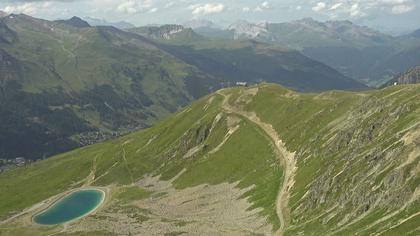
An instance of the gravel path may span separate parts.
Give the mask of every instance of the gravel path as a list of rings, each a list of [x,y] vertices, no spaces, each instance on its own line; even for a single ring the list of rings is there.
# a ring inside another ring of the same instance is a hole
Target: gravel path
[[[255,124],[261,128],[267,135],[272,141],[275,147],[276,154],[283,165],[284,176],[282,185],[278,194],[276,205],[276,210],[278,217],[280,221],[280,227],[276,234],[279,235],[283,235],[289,221],[290,217],[288,206],[289,194],[289,190],[293,183],[293,176],[296,169],[295,154],[288,151],[280,138],[278,134],[271,124],[266,123],[260,120],[260,118],[254,113],[245,111],[237,107],[232,106],[229,102],[229,95],[224,94],[222,90],[217,93],[221,95],[225,98],[224,99],[222,106],[227,112],[233,113],[241,116],[247,119]],[[254,90],[247,93],[247,90],[242,92],[246,95],[255,96],[258,91],[259,90],[255,91],[256,88],[249,89],[250,90]]]

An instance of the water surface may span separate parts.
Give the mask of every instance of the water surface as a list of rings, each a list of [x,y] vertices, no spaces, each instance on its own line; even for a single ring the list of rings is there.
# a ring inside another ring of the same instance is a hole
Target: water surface
[[[103,201],[105,196],[104,192],[99,190],[90,189],[88,190],[81,190],[73,192],[59,200],[44,211],[34,216],[33,221],[38,224],[51,225],[59,224],[63,223],[80,218],[86,215],[96,209]]]

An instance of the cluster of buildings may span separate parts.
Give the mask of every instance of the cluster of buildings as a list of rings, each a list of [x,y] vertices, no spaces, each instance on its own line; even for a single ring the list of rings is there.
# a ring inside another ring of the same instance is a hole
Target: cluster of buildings
[[[29,164],[33,161],[22,157],[16,157],[18,158],[10,159],[0,159],[0,172],[2,172],[14,167],[21,167]]]

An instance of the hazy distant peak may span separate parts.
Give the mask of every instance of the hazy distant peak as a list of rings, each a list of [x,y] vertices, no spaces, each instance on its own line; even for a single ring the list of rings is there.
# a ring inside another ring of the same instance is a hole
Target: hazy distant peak
[[[410,34],[410,36],[418,38],[420,38],[420,29],[418,29],[416,30]]]
[[[216,29],[221,28],[213,22],[209,20],[204,20],[200,19],[202,20],[192,20],[184,23],[183,25],[188,28],[196,29],[201,28],[212,28]]]
[[[245,20],[239,20],[229,26],[228,27],[229,30],[244,31],[255,30],[262,31],[266,31],[267,29],[267,24],[266,22],[258,23],[251,23]]]
[[[339,25],[347,25],[351,26],[355,24],[349,20],[329,20],[331,21],[326,21],[326,24]]]
[[[0,17],[4,17],[10,15],[8,13],[1,11],[0,12]]]
[[[81,28],[87,27],[90,27],[89,23],[88,23],[80,18],[76,16],[73,16],[73,17],[67,20],[59,20],[56,22],[63,23],[76,27]]]
[[[244,38],[254,39],[262,36],[269,39],[273,37],[272,36],[268,30],[268,25],[266,22],[258,23],[251,23],[245,20],[239,20],[228,27],[228,30],[230,30],[234,31],[234,37],[235,39]]]
[[[313,22],[320,23],[311,17],[305,17],[307,18],[298,19],[300,20],[295,20],[295,22],[306,23],[315,23]]]
[[[136,33],[149,38],[156,39],[163,39],[168,40],[177,39],[188,40],[201,38],[201,36],[200,36],[194,32],[195,31],[190,28],[186,28],[185,26],[176,24],[166,24],[168,25],[156,26],[146,26],[128,29],[128,31]]]
[[[126,21],[113,22],[109,22],[103,19],[99,19],[90,17],[84,17],[84,21],[85,19],[90,25],[95,26],[113,26],[120,29],[126,29],[133,28],[136,26]]]

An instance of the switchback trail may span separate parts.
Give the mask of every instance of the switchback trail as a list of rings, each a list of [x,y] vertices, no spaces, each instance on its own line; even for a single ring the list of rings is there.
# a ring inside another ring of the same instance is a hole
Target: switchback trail
[[[255,124],[263,130],[272,141],[274,145],[276,154],[278,158],[283,165],[283,173],[284,171],[282,186],[281,186],[277,197],[276,206],[276,212],[280,221],[280,227],[276,234],[277,235],[283,235],[287,227],[289,221],[290,216],[288,206],[289,194],[289,190],[294,183],[293,178],[294,173],[296,168],[295,158],[295,154],[288,151],[276,131],[271,124],[266,123],[260,120],[256,113],[252,112],[248,112],[233,106],[229,103],[229,99],[230,95],[223,94],[223,91],[217,91],[218,94],[224,97],[222,108],[228,112],[233,113],[245,118]]]

